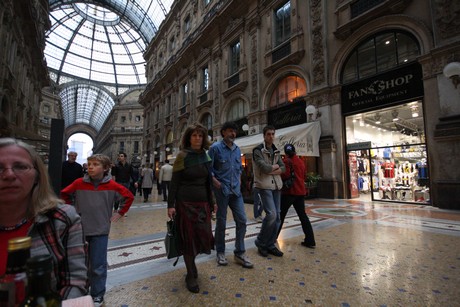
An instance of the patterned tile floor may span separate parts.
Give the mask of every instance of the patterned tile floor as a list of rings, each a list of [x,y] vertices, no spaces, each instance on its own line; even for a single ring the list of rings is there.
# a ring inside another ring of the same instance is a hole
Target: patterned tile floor
[[[443,210],[421,205],[335,200],[306,200],[306,209],[315,230],[317,248],[313,250],[300,246],[303,236],[299,221],[293,209],[289,212],[278,244],[285,254],[282,258],[273,257],[263,258],[258,255],[253,242],[262,225],[252,220],[252,205],[247,204],[248,225],[246,239],[247,254],[255,265],[254,269],[245,269],[234,263],[232,253],[234,245],[234,224],[230,212],[227,227],[227,257],[230,264],[224,268],[215,263],[215,254],[198,256],[197,263],[199,276],[200,294],[191,294],[185,287],[185,270],[182,258],[175,267],[174,260],[166,260],[163,242],[166,226],[166,205],[155,193],[152,201],[144,204],[138,196],[127,217],[112,225],[108,254],[109,268],[105,306],[263,306],[267,305],[296,306],[460,306],[460,212]]]

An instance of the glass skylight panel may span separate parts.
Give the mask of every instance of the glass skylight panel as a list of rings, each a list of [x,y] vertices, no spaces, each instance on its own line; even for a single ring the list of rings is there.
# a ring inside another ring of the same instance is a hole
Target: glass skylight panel
[[[114,72],[114,67],[113,63],[107,63],[96,61],[93,62],[92,71],[113,74]]]
[[[89,67],[90,63],[89,59],[82,57],[81,57],[76,54],[70,53],[71,52],[67,53],[67,56],[65,60],[67,65],[68,64],[69,64],[77,66],[84,68]]]
[[[48,67],[58,69],[61,62],[61,60],[54,57],[48,56],[46,58],[47,65]],[[50,71],[50,78],[51,76],[52,75]],[[57,77],[55,73],[54,76],[55,77]],[[56,81],[56,79],[52,79],[55,81]]]
[[[134,75],[134,71],[132,66],[130,65],[117,65],[117,74],[128,75]]]
[[[85,68],[78,66],[68,64],[70,63],[65,62],[63,66],[62,71],[71,74],[80,78],[89,79],[89,70]]]
[[[118,83],[123,84],[131,84],[134,78],[134,80],[136,79],[132,76],[118,75],[117,74],[118,82]]]
[[[91,74],[91,78],[96,81],[107,83],[114,83],[115,81],[115,76],[113,73],[107,74],[109,73],[103,73],[95,71],[94,70]]]
[[[46,53],[50,56],[56,59],[62,59],[63,55],[64,57],[64,52],[62,49],[55,46],[51,44],[47,44],[47,51]]]

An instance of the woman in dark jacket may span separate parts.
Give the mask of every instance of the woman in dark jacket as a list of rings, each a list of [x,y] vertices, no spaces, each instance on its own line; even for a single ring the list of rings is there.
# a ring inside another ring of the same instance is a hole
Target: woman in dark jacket
[[[210,254],[212,249],[214,249],[214,238],[212,233],[211,220],[211,215],[212,211],[217,209],[211,193],[211,182],[210,167],[211,159],[205,151],[209,146],[206,128],[199,124],[195,124],[187,128],[182,138],[181,146],[181,150],[177,156],[173,166],[173,173],[170,186],[170,192],[168,198],[168,218],[174,218],[179,226],[179,230],[181,237],[181,243],[179,249],[182,251],[187,271],[186,280],[186,285],[188,290],[194,293],[200,292],[197,280],[198,273],[195,263],[196,255],[203,253]]]

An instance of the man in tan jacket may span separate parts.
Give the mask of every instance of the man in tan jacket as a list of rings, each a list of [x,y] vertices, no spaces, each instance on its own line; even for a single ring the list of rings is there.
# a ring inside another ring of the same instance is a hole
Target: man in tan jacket
[[[284,254],[275,245],[280,224],[280,201],[282,185],[282,180],[280,175],[285,171],[285,166],[281,158],[280,151],[274,146],[275,132],[275,127],[268,125],[263,130],[264,142],[253,149],[253,161],[254,187],[258,189],[263,206],[266,215],[262,223],[261,230],[254,244],[258,247],[258,251],[261,256],[266,257],[269,253],[280,258]]]
[[[170,182],[172,177],[173,170],[173,166],[169,165],[169,160],[165,160],[165,164],[161,167],[159,175],[159,182],[162,187],[163,201],[167,201],[168,199],[168,195]]]

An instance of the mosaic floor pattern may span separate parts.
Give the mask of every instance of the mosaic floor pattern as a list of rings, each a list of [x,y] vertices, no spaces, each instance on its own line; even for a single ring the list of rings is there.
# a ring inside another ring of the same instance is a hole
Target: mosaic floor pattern
[[[317,249],[308,249],[299,244],[304,237],[294,209],[290,211],[278,243],[281,250],[285,253],[283,257],[260,257],[254,245],[254,239],[261,225],[252,220],[252,205],[246,205],[248,220],[246,243],[247,254],[255,265],[253,269],[244,269],[233,261],[234,225],[230,212],[227,227],[227,250],[228,266],[218,266],[215,260],[215,254],[198,256],[197,262],[200,293],[192,294],[185,287],[185,270],[182,258],[174,268],[173,261],[165,259],[163,241],[165,233],[166,211],[165,204],[154,199],[152,203],[136,203],[123,221],[112,226],[109,254],[109,273],[104,306],[263,306],[267,305],[290,306],[460,306],[460,221],[460,212],[441,210],[427,206],[352,201],[306,200],[306,209],[314,228],[317,245]]]

